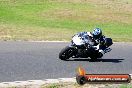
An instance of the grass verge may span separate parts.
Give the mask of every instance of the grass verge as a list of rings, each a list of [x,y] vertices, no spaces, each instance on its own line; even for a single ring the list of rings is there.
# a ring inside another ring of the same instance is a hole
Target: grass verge
[[[61,0],[21,0],[0,0],[0,40],[58,40],[62,41],[67,40],[69,41],[72,35],[73,35],[77,32],[84,31],[92,31],[93,28],[98,27],[102,28],[104,32],[104,34],[108,36],[113,38],[113,40],[118,42],[123,41],[131,42],[132,40],[132,34],[131,36],[132,30],[132,4],[131,0],[102,0],[104,1],[96,0],[66,0],[67,1]]]
[[[81,86],[75,83],[62,83],[58,84],[49,84],[41,86],[41,88],[132,88],[132,85],[130,84],[86,84]]]

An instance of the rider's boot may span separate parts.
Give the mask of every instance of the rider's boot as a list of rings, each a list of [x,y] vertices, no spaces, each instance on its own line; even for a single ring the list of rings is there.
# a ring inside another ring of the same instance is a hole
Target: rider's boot
[[[100,58],[106,53],[111,51],[113,49],[109,48],[107,48],[104,50],[100,49],[98,55],[99,59]]]
[[[111,51],[113,49],[109,48],[107,48],[103,51],[106,53]]]
[[[100,49],[102,50],[99,50],[98,55],[99,58],[103,57],[104,53],[105,54],[104,50]]]

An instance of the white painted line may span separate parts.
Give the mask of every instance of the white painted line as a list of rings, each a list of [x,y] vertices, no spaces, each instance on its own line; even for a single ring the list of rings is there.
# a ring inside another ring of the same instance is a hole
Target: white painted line
[[[61,83],[59,82],[63,83],[67,82],[67,83],[71,82],[69,83],[75,83],[76,81],[76,77],[72,77],[74,78],[64,78],[52,79],[38,80],[33,80],[21,81],[7,82],[1,82],[0,84],[0,88],[4,88],[15,87],[22,88],[26,88],[26,86],[32,86],[29,88],[38,88],[43,85],[46,84]],[[131,78],[132,81],[132,74],[129,74]]]
[[[76,82],[76,79],[74,78],[59,78],[58,80],[61,82]]]
[[[69,41],[27,41],[30,42],[52,42],[50,43],[54,42],[52,43],[56,42],[60,43],[67,42],[71,42]]]
[[[66,42],[70,42],[70,40],[68,41],[50,41],[46,40],[48,41],[26,41],[29,42],[52,42],[50,43],[55,42],[61,42],[59,43],[63,42],[61,43]],[[132,42],[112,42],[115,43],[130,43],[131,45]]]
[[[42,85],[46,83],[44,80],[30,80],[26,81],[28,82],[28,84],[32,85],[30,84],[38,85]]]
[[[48,83],[59,83],[59,80],[57,79],[45,79],[45,82]]]
[[[21,86],[27,86],[28,85],[27,81],[22,81],[24,82],[20,81],[22,82],[11,82],[9,85],[9,87],[11,87],[18,86],[16,87]]]

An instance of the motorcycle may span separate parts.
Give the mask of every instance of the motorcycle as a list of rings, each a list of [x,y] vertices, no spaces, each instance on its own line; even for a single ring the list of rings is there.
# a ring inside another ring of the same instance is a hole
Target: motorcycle
[[[72,37],[71,44],[62,49],[59,54],[59,59],[63,60],[67,60],[72,57],[73,58],[91,58],[91,60],[98,60],[96,59],[100,58],[104,56],[100,56],[99,50],[100,46],[100,44],[94,45],[92,39],[91,41],[91,37],[87,35],[87,32],[81,32],[76,34]],[[103,46],[105,46],[105,53],[110,52],[112,49],[108,47],[111,46],[113,43],[111,38],[102,37],[104,38],[102,38],[103,40]]]

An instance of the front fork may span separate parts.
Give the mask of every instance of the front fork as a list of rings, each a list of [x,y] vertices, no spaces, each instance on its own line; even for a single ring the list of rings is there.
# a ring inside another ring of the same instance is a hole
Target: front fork
[[[73,51],[73,56],[76,56],[78,52],[78,50],[76,46],[72,43],[68,45],[70,46],[68,47],[71,47]]]

